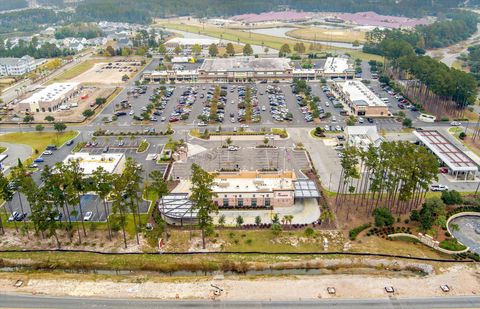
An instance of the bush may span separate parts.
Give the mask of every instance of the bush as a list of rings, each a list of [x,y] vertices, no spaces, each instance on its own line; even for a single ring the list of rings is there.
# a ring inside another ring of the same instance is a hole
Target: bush
[[[452,238],[450,239],[446,239],[441,242],[440,242],[439,246],[444,249],[452,251],[460,251],[466,249],[466,247],[458,242],[456,239]]]
[[[392,226],[395,221],[394,217],[392,216],[391,212],[388,208],[384,207],[380,207],[382,208],[376,208],[373,212],[375,222],[375,226],[379,227],[388,226]]]
[[[309,227],[307,227],[304,232],[304,233],[307,237],[311,237],[315,235],[315,232],[313,228]]]
[[[355,240],[358,235],[359,234],[363,231],[371,226],[371,225],[369,222],[368,224],[364,224],[353,229],[349,231],[349,237],[351,241]]]
[[[444,203],[448,205],[458,205],[463,203],[463,200],[459,192],[455,190],[450,190],[446,191],[442,191],[441,198]]]
[[[466,133],[465,132],[461,132],[459,135],[459,139],[464,140],[466,137]]]

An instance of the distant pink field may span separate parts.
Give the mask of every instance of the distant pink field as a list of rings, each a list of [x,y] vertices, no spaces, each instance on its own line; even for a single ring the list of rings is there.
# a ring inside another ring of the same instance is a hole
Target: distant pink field
[[[281,12],[269,12],[258,14],[247,14],[237,15],[230,18],[237,21],[252,22],[256,22],[275,21],[279,20],[284,21],[289,21],[309,19],[315,15],[312,13],[305,12],[287,11]]]
[[[346,13],[338,15],[338,18],[355,23],[359,25],[366,25],[382,27],[390,28],[409,27],[413,27],[417,25],[424,24],[428,24],[428,20],[426,18],[418,19],[414,19],[403,17],[392,16],[380,15],[374,12],[360,12],[356,13]]]

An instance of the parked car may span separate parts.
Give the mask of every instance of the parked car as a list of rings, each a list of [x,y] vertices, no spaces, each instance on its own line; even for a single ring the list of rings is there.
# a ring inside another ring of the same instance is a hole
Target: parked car
[[[446,191],[448,190],[448,186],[439,184],[435,184],[430,186],[430,190],[435,192],[442,191]]]
[[[43,163],[44,161],[45,160],[41,157],[39,157],[35,159],[34,162],[35,163]]]
[[[230,145],[228,148],[229,151],[238,151],[239,149],[239,147],[234,145]]]
[[[7,220],[9,222],[13,222],[15,219],[19,214],[17,211],[16,211],[12,212],[12,213]]]
[[[57,146],[55,145],[48,145],[46,148],[46,150],[54,151],[57,150]]]
[[[69,140],[66,144],[66,146],[69,146],[73,145],[74,141],[73,139],[71,140]]]
[[[85,221],[90,221],[93,217],[93,212],[89,211],[90,212],[86,212],[83,219]]]
[[[53,153],[53,152],[49,150],[45,150],[42,154],[45,155],[52,155]]]
[[[27,167],[32,168],[38,168],[38,164],[34,163],[31,164]]]
[[[457,121],[453,121],[449,124],[452,126],[461,126],[461,123]]]

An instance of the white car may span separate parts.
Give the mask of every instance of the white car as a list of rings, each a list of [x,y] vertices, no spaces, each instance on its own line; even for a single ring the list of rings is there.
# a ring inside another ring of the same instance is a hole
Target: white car
[[[235,123],[235,118],[233,116],[231,119],[231,123]]]
[[[228,148],[229,151],[238,151],[239,149],[239,147],[234,145],[230,145]]]
[[[89,221],[91,220],[93,216],[93,212],[89,211],[90,212],[86,212],[83,219],[85,221]]]
[[[330,107],[328,106],[330,105],[328,101],[326,101],[325,104],[326,107]]]
[[[134,115],[135,111],[134,113],[134,110],[131,110],[129,113],[129,115]]]
[[[266,111],[266,107],[264,106],[262,106],[261,110],[264,111]]]
[[[207,126],[207,123],[203,122],[199,122],[198,125],[199,126]]]
[[[430,188],[431,191],[436,192],[446,191],[448,190],[448,186],[439,184],[434,184],[436,185],[431,185]]]
[[[453,121],[449,124],[452,126],[461,126],[461,123],[457,121]]]
[[[49,150],[45,150],[43,153],[43,155],[52,155],[53,153],[53,152]]]
[[[239,127],[243,128],[247,128],[250,126],[246,124],[241,124],[241,126]]]
[[[332,116],[331,121],[332,122],[336,122],[337,120],[335,116]]]

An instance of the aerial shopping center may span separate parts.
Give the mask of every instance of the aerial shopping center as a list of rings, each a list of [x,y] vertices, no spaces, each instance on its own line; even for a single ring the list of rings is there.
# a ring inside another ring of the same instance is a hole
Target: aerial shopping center
[[[293,66],[288,58],[267,58],[245,57],[237,57],[233,58],[225,58],[205,59],[199,68],[195,69],[175,70],[145,71],[143,75],[143,79],[150,82],[231,82],[244,83],[260,81],[279,82],[290,82],[294,79],[319,80],[322,78],[332,78],[351,79],[354,77],[355,71],[346,58],[334,57],[327,58],[323,67],[317,68],[304,69]]]

